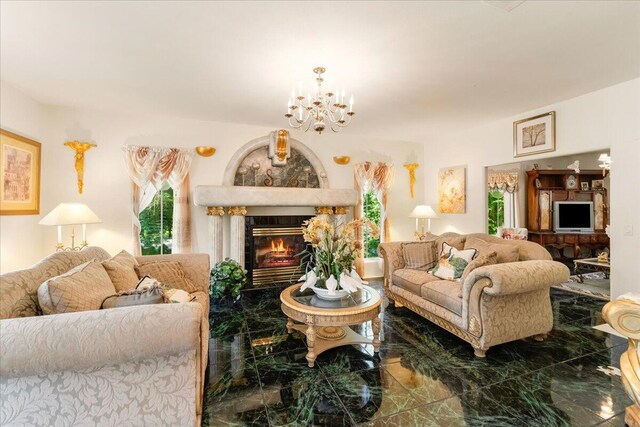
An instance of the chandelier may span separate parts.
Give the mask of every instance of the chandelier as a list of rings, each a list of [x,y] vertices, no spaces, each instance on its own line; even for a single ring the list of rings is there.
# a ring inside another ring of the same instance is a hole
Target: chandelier
[[[326,70],[322,67],[316,67],[312,71],[317,74],[316,80],[317,84],[316,92],[312,95],[308,94],[306,97],[302,95],[302,86],[299,84],[298,94],[293,90],[287,106],[288,111],[284,116],[288,118],[290,126],[297,129],[304,128],[305,132],[312,128],[320,134],[328,127],[334,132],[338,132],[343,128],[349,125],[354,114],[353,107],[354,99],[352,94],[350,98],[348,111],[345,102],[345,90],[333,92],[329,91],[323,94],[322,87],[323,80],[322,75]]]

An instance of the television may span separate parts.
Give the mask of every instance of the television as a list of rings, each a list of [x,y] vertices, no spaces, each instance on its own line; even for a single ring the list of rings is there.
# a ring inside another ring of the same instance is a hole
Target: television
[[[555,232],[566,233],[594,233],[594,217],[593,202],[589,201],[555,201],[553,205],[553,228]]]

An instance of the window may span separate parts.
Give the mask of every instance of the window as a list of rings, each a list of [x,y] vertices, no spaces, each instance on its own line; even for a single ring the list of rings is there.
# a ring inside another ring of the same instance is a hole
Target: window
[[[363,194],[363,218],[367,218],[379,226],[380,226],[380,204],[374,192],[370,191],[367,193]],[[371,235],[370,230],[366,227],[364,227],[364,257],[367,258],[378,257],[377,251],[380,241],[379,237],[374,239]]]
[[[488,196],[488,234],[493,235],[497,234],[499,228],[504,226],[505,218],[504,205],[505,207],[505,193],[501,191],[497,190],[495,191],[489,191]]]
[[[174,200],[173,189],[165,184],[162,189],[155,194],[150,204],[139,214],[141,249],[142,255],[171,254],[172,242],[173,208]]]

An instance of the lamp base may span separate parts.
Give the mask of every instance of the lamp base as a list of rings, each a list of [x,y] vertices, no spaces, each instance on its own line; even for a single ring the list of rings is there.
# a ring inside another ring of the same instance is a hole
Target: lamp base
[[[56,252],[65,252],[76,251],[80,251],[89,245],[88,244],[85,240],[78,246],[65,247],[62,243],[57,244],[56,247]]]

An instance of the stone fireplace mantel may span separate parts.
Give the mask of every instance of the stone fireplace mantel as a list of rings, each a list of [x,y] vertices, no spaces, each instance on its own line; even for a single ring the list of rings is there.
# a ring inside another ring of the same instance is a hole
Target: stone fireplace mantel
[[[357,205],[358,195],[357,190],[349,189],[305,188],[259,187],[225,186],[201,186],[195,186],[194,197],[194,205],[209,207],[318,207],[353,206]]]

